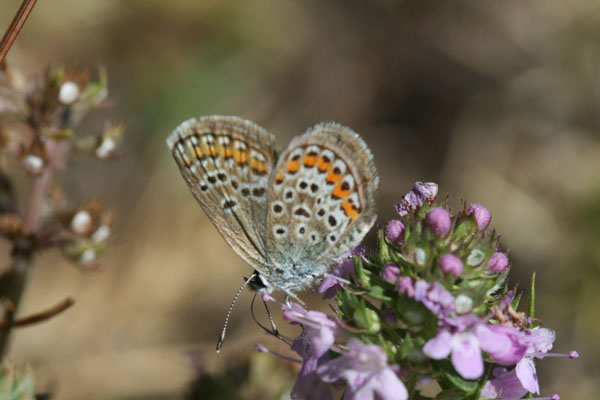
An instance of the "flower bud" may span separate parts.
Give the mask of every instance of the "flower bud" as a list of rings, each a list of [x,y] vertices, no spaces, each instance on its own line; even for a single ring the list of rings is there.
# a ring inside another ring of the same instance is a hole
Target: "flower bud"
[[[94,243],[97,243],[105,241],[109,238],[110,234],[110,229],[107,225],[103,225],[99,227],[98,227],[96,231],[92,234],[91,238]]]
[[[387,225],[385,233],[388,240],[393,243],[401,243],[404,238],[405,226],[401,221],[397,220],[390,220]]]
[[[495,273],[499,273],[505,270],[509,265],[508,257],[504,253],[500,252],[495,252],[491,257],[488,263],[488,267],[491,272]]]
[[[484,230],[488,226],[490,222],[491,217],[489,211],[483,206],[479,204],[472,204],[467,211],[467,215],[469,216],[473,215],[477,223],[478,229],[480,231]]]
[[[489,253],[486,254],[483,247],[479,246],[481,247],[477,247],[472,250],[467,258],[467,265],[471,266],[472,267],[477,267],[481,265],[484,261]]]
[[[360,329],[365,329],[366,333],[373,334],[379,332],[381,328],[381,324],[380,319],[378,315],[374,310],[364,307],[360,307],[355,311],[353,315],[353,319],[356,325]]]
[[[84,210],[79,210],[73,217],[71,221],[70,227],[73,232],[77,234],[82,235],[86,234],[90,227],[91,226],[92,218],[88,211]]]
[[[415,263],[420,266],[425,266],[425,264],[427,260],[427,252],[422,248],[416,248],[414,252],[414,257],[413,255],[414,261]]]
[[[44,162],[42,158],[36,155],[29,154],[24,157],[23,158],[23,165],[25,169],[29,172],[33,174],[37,174],[41,172],[41,171],[44,166]]]
[[[96,258],[96,252],[91,248],[87,248],[89,249],[84,250],[80,256],[79,259],[79,263],[83,265],[86,265],[92,263]]]
[[[473,304],[473,300],[469,297],[463,294],[461,294],[456,297],[456,306],[455,311],[459,314],[463,314],[468,312],[472,310]]]
[[[441,256],[438,262],[438,265],[443,272],[447,274],[452,274],[458,276],[462,272],[463,268],[463,264],[461,260],[457,257],[451,254],[445,254]]]
[[[438,190],[438,184],[431,182],[421,182],[419,181],[414,184],[413,191],[415,192],[424,200],[433,200],[437,196]]]
[[[449,231],[452,223],[449,214],[445,209],[437,207],[430,210],[427,214],[426,219],[430,229],[431,229],[436,236],[440,237],[444,237]]]
[[[398,281],[401,272],[399,267],[395,264],[393,263],[389,263],[385,264],[381,271],[381,275],[383,279],[390,283],[395,283]]]
[[[391,309],[387,308],[383,313],[383,317],[384,323],[388,326],[393,326],[397,324],[397,319]]]
[[[80,90],[77,84],[71,81],[67,81],[62,84],[59,90],[58,98],[60,102],[66,105],[72,104],[79,98]]]
[[[96,150],[96,156],[101,159],[105,159],[109,157],[113,152],[116,147],[116,144],[113,138],[108,137],[108,138],[103,139],[100,145]]]
[[[409,297],[413,297],[415,293],[415,290],[414,285],[411,278],[407,276],[400,278],[396,287],[396,289],[399,293],[404,294],[405,294]]]

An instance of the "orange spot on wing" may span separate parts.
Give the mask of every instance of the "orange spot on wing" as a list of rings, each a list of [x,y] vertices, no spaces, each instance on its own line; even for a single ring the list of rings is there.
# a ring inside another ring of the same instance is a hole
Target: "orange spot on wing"
[[[239,149],[235,149],[233,153],[234,161],[237,163],[241,164],[245,164],[247,161],[248,156],[246,152]]]
[[[316,164],[317,158],[316,153],[315,155],[307,154],[304,158],[304,166],[307,167],[312,167]]]
[[[331,161],[329,161],[323,157],[319,157],[317,164],[317,167],[320,172],[326,172],[329,168],[331,164]]]
[[[343,210],[346,216],[350,217],[352,221],[358,217],[359,212],[356,207],[351,201],[347,200],[342,203],[341,207]]]
[[[214,157],[215,156],[218,154],[218,150],[217,146],[213,143],[209,145],[210,155]]]
[[[263,174],[266,173],[266,163],[256,158],[252,158],[252,159],[249,164],[251,168],[259,174]]]
[[[351,191],[347,189],[346,190],[342,188],[342,184],[338,184],[334,189],[332,193],[332,195],[338,198],[343,198],[349,195]]]
[[[225,159],[229,159],[229,158],[233,157],[233,151],[231,147],[230,146],[228,147],[224,147],[224,157]]]
[[[341,174],[336,174],[332,169],[328,174],[326,178],[327,183],[332,184],[334,184],[341,179]]]
[[[289,161],[288,162],[287,167],[287,171],[290,173],[295,173],[299,170],[300,166],[300,163],[298,159],[293,159]]]
[[[267,169],[266,163],[262,162],[260,162],[258,166],[257,171],[262,174],[262,173],[266,173]]]
[[[278,171],[275,177],[275,182],[278,183],[278,184],[283,182],[285,176],[285,172],[283,170],[279,170],[281,171]]]
[[[204,153],[203,153],[201,148],[199,147],[194,147],[197,158],[202,159],[204,157]]]

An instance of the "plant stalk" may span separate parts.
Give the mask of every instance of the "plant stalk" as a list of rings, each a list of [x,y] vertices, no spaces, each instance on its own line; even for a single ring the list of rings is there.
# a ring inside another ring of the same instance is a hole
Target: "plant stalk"
[[[5,57],[26,21],[37,1],[38,0],[24,0],[14,17],[5,34],[0,42],[0,67],[3,64]]]

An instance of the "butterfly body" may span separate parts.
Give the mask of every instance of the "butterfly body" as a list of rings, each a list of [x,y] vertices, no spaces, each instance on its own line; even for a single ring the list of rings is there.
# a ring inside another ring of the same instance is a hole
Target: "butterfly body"
[[[289,146],[279,156],[275,148],[273,135],[251,122],[236,117],[209,116],[185,121],[168,137],[167,143],[180,170],[196,199],[222,236],[240,256],[258,272],[261,281],[269,292],[278,289],[293,297],[295,292],[310,287],[330,270],[336,259],[359,243],[376,220],[374,196],[378,181],[371,153],[360,137],[349,129],[335,123],[322,123],[293,139]]]

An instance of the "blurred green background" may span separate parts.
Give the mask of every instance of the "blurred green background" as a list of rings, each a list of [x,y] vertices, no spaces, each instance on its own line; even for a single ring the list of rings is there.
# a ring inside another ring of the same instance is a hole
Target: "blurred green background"
[[[260,342],[274,348],[278,343],[262,334],[248,312],[251,293],[245,293],[234,312],[224,350],[216,357],[214,347],[228,303],[249,269],[224,242],[196,204],[165,147],[165,136],[186,118],[210,114],[237,115],[252,120],[274,133],[281,148],[306,128],[324,120],[335,120],[359,132],[373,151],[380,178],[378,204],[380,225],[395,215],[393,206],[416,180],[439,182],[441,194],[449,193],[458,207],[460,198],[487,205],[512,261],[512,282],[526,290],[532,271],[538,271],[537,315],[546,327],[557,329],[555,352],[580,351],[579,360],[545,359],[538,368],[543,394],[560,393],[563,399],[595,399],[600,385],[600,310],[600,4],[595,0],[498,1],[304,0],[219,1],[215,0],[40,0],[6,60],[11,66],[33,74],[49,66],[106,66],[114,107],[91,114],[80,130],[102,128],[105,119],[122,120],[128,126],[123,146],[124,156],[109,164],[79,158],[59,177],[75,204],[97,194],[117,213],[113,230],[119,237],[97,274],[82,274],[53,252],[43,254],[37,263],[20,311],[23,315],[43,309],[70,295],[78,302],[72,309],[43,324],[14,332],[10,357],[18,363],[30,362],[35,371],[38,391],[54,391],[57,399],[183,399],[194,376],[191,358],[211,372],[233,367]],[[0,3],[0,27],[7,27],[21,2],[6,0]],[[283,380],[268,374],[261,384],[276,387]],[[270,398],[265,391],[254,398]]]

